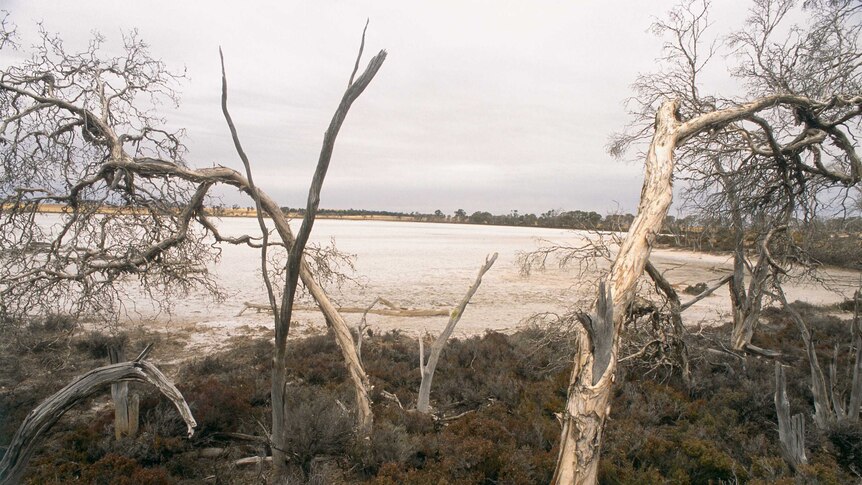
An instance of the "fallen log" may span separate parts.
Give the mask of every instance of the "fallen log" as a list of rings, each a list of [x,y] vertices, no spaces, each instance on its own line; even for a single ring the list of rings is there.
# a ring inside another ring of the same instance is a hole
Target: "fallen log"
[[[119,381],[132,381],[149,382],[173,402],[186,424],[188,437],[192,437],[196,423],[183,396],[161,371],[151,363],[143,361],[152,346],[148,346],[135,361],[118,363],[91,370],[45,400],[28,414],[12,439],[0,463],[0,484],[4,485],[20,483],[28,462],[44,434],[71,408],[77,403],[89,397],[105,386]]]
[[[384,308],[373,308],[369,310],[359,307],[340,307],[336,309],[341,313],[369,313],[383,316],[404,317],[420,317],[449,316],[449,310],[445,309],[413,309],[396,307]],[[236,316],[240,316],[247,310],[255,310],[258,312],[271,312],[270,304],[266,304],[249,302],[243,302],[244,307]],[[296,311],[317,311],[318,307],[306,306],[298,306],[293,309]]]
[[[258,464],[262,462],[266,462],[271,463],[273,458],[270,456],[263,457],[257,456],[253,456],[255,457],[250,457],[239,459],[234,462],[234,465],[237,466],[251,465]]]

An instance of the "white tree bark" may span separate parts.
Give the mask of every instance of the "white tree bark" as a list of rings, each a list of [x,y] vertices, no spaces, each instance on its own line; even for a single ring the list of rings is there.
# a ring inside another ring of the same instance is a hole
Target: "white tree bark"
[[[609,396],[615,370],[620,331],[625,317],[625,310],[633,297],[637,279],[641,276],[650,253],[653,239],[660,229],[672,199],[672,184],[675,149],[703,132],[720,128],[750,117],[759,112],[781,106],[788,109],[811,110],[824,104],[803,96],[780,94],[761,97],[749,102],[703,114],[681,123],[678,119],[678,100],[665,101],[656,112],[653,136],[647,153],[644,182],[637,214],[620,248],[609,275],[610,297],[612,301],[613,328],[610,349],[591,340],[589,329],[582,329],[579,347],[576,353],[563,422],[560,451],[553,480],[554,484],[594,484],[597,480],[598,460],[603,426],[609,412]],[[855,106],[862,103],[862,97],[835,100]],[[606,367],[600,356],[611,354]],[[602,316],[598,315],[596,321],[602,321]],[[600,294],[599,301],[606,297]]]
[[[655,132],[647,156],[644,182],[638,212],[622,245],[609,275],[608,295],[600,294],[598,300],[605,308],[598,307],[592,328],[603,326],[610,329],[611,338],[598,341],[591,341],[599,332],[581,328],[578,348],[571,377],[567,403],[563,418],[563,426],[559,456],[552,484],[595,484],[597,480],[601,435],[609,410],[609,398],[615,370],[619,340],[619,332],[625,319],[626,309],[634,296],[636,282],[644,270],[655,235],[659,232],[672,199],[673,153],[678,140],[680,125],[676,117],[677,104],[674,100],[663,103],[656,116]]]
[[[425,357],[423,337],[419,337],[419,363],[421,378],[419,393],[417,401],[417,411],[428,414],[431,410],[430,401],[430,392],[434,374],[441,353],[453,331],[466,309],[469,302],[478,289],[484,275],[493,265],[499,255],[495,253],[487,258],[484,264],[480,269],[473,284],[468,290],[458,306],[452,310],[447,326],[435,340],[432,345],[426,361]]]

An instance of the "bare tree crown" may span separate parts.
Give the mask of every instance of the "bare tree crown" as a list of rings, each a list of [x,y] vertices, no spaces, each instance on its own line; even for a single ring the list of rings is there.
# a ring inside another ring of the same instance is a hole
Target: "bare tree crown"
[[[217,179],[174,175],[184,170],[182,131],[169,131],[157,109],[164,104],[177,104],[176,87],[183,74],[174,73],[149,53],[148,47],[134,30],[124,37],[121,55],[109,56],[102,51],[106,39],[96,33],[83,51],[68,50],[61,39],[39,26],[39,40],[30,59],[0,71],[0,159],[3,165],[0,186],[0,247],[9,248],[0,255],[0,309],[6,316],[39,311],[64,311],[115,315],[122,310],[120,279],[130,276],[158,301],[168,301],[165,296],[199,286],[217,291],[205,265],[218,256],[204,243],[205,231],[192,223],[202,212],[207,192]],[[47,202],[68,208],[53,224],[40,224],[37,212]],[[141,170],[142,163],[151,168],[156,170]]]

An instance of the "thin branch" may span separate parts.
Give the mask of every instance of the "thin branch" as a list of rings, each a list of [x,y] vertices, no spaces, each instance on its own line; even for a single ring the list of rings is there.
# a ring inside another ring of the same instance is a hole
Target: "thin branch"
[[[260,193],[254,183],[249,159],[243,149],[227,105],[227,81],[222,50],[219,46],[219,51],[222,74],[222,88],[221,105],[223,114],[229,127],[235,148],[245,168],[249,191],[255,203],[257,219],[260,228],[262,240],[261,249],[261,270],[271,308],[275,319],[279,318],[278,305],[272,283],[270,279],[267,264],[267,255],[269,232],[264,221]]]
[[[732,274],[729,274],[720,279],[720,280],[702,292],[695,296],[689,301],[685,303],[680,305],[680,312],[684,311],[696,303],[707,297],[722,286],[728,283],[732,280],[733,276]]]

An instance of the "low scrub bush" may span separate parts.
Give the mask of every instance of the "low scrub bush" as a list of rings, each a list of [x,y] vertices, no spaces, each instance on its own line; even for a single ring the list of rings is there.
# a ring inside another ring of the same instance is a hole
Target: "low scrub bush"
[[[121,349],[127,347],[129,340],[129,335],[123,332],[119,333],[111,334],[98,331],[92,331],[82,336],[75,342],[75,346],[78,351],[87,354],[93,359],[108,359],[110,348]],[[131,358],[135,356],[126,356]]]
[[[442,353],[431,394],[435,417],[411,411],[419,385],[417,341],[396,332],[372,335],[363,346],[363,360],[374,387],[375,428],[370,442],[358,442],[353,431],[353,396],[339,351],[328,334],[291,343],[288,402],[289,451],[297,482],[320,483],[344,475],[349,483],[394,484],[505,484],[548,483],[554,471],[560,428],[556,415],[565,405],[573,346],[572,334],[564,326],[532,326],[512,335],[489,332],[482,336],[451,340]],[[809,464],[794,473],[780,456],[773,399],[773,361],[706,351],[715,341],[726,340],[730,328],[709,328],[687,338],[692,384],[685,386],[676,370],[659,376],[634,358],[620,365],[613,392],[611,414],[604,432],[599,473],[600,483],[788,483],[852,483],[862,468],[862,428],[857,425],[840,425],[821,435],[809,421],[807,441]],[[265,444],[233,439],[229,433],[266,434],[256,422],[269,423],[270,340],[239,341],[231,350],[189,362],[181,368],[177,381],[200,424],[193,441],[183,438],[183,426],[171,404],[153,392],[145,391],[141,403],[142,424],[139,436],[116,441],[110,431],[112,413],[109,409],[67,425],[36,458],[28,479],[33,483],[65,483],[85,477],[117,483],[132,477],[142,483],[183,480],[198,481],[215,474],[226,483],[249,483],[258,480],[257,475],[232,469],[228,460],[207,460],[191,454],[197,447],[218,446],[231,457],[265,454]],[[797,329],[782,310],[766,310],[755,344],[782,351],[787,368],[791,413],[812,413],[806,362]],[[810,324],[822,355],[831,355],[832,344],[849,340],[849,326],[820,308],[794,304]],[[382,396],[382,390],[396,395],[404,407]],[[849,352],[841,352],[840,368],[846,368]],[[81,353],[92,355],[88,346]]]

